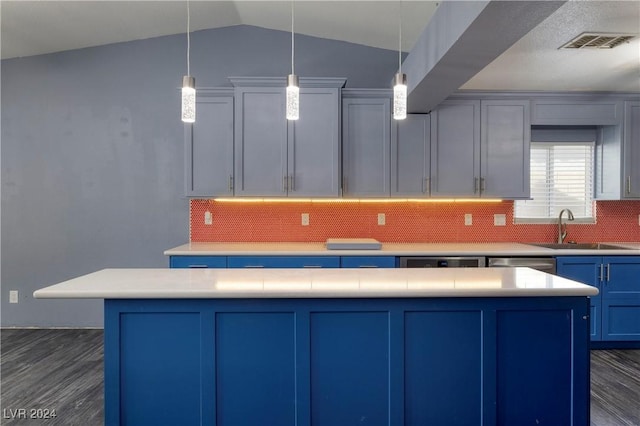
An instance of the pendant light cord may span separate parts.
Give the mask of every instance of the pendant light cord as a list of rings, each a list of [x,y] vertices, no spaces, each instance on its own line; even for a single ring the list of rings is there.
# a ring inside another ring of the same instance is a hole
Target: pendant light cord
[[[294,1],[292,0],[291,3],[291,74],[295,74],[294,69]]]
[[[400,0],[399,5],[400,3],[399,10],[399,50],[398,54],[399,68],[399,73],[402,73],[402,67],[401,69],[402,63],[401,59],[402,45],[402,0]]]
[[[190,71],[190,4],[189,0],[187,0],[187,75],[191,76]]]

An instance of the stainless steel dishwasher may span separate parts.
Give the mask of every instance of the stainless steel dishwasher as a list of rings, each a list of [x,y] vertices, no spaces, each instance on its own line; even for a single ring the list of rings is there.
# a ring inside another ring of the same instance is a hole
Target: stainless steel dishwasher
[[[549,273],[554,274],[556,273],[556,259],[552,257],[489,257],[487,260],[487,267],[527,267]]]

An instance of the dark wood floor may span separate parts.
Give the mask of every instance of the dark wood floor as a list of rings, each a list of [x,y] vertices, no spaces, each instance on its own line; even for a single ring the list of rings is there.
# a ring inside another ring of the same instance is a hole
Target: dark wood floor
[[[66,330],[2,329],[0,350],[1,400],[2,415],[0,425],[77,425],[86,426],[101,425],[103,421],[103,330],[70,329]],[[640,350],[594,350],[591,354],[591,426],[640,426]],[[46,420],[7,418],[21,408],[26,409],[29,416],[29,409],[56,409],[56,418]]]

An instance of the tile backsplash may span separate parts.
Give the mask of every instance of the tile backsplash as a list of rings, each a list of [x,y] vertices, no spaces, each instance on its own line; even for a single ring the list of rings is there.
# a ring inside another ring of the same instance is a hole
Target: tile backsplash
[[[557,225],[551,224],[539,225],[513,224],[513,201],[491,202],[435,202],[431,203],[411,202],[312,202],[308,201],[292,202],[279,202],[265,201],[244,203],[194,199],[190,201],[190,242],[320,242],[330,238],[370,237],[383,242],[553,242],[557,237]],[[569,222],[567,240],[580,242],[603,241],[619,242],[640,241],[640,201],[602,201],[596,203],[596,224],[576,224]],[[507,216],[505,226],[494,226],[495,214]],[[302,213],[309,213],[309,226],[301,225]],[[378,213],[385,213],[385,225],[378,225]],[[210,225],[205,224],[205,214],[208,210],[213,217]],[[472,214],[472,226],[465,225],[465,214]]]

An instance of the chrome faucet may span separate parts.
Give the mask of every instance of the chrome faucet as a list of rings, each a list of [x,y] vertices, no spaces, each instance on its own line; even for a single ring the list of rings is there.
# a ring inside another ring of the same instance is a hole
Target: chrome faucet
[[[566,227],[566,223],[564,223],[564,231],[562,227],[563,224],[562,219],[564,212],[567,212],[567,218],[570,222],[574,220],[574,216],[571,210],[569,209],[563,209],[560,213],[558,219],[558,238],[557,242],[561,244],[562,243],[563,243],[565,238],[567,234]]]

